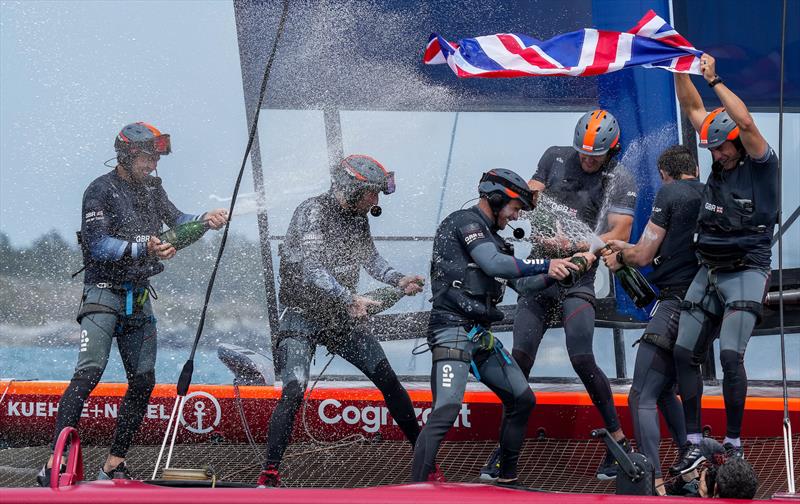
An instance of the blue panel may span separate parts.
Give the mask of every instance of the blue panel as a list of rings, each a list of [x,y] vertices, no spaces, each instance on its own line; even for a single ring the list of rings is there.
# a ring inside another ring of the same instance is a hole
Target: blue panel
[[[679,142],[676,120],[676,108],[672,74],[664,70],[635,68],[598,77],[599,105],[612,112],[620,124],[623,149],[621,156],[624,164],[634,172],[638,184],[639,196],[631,241],[636,242],[650,216],[653,198],[661,184],[656,167],[657,158],[664,149]],[[635,25],[648,10],[652,9],[669,22],[669,5],[667,0],[594,0],[592,8],[594,26],[610,30],[626,31]],[[617,297],[620,312],[630,314],[642,319],[646,318],[646,313],[636,308],[618,284]]]
[[[707,51],[717,59],[717,73],[725,79],[726,83],[749,107],[777,111],[779,94],[781,23],[783,2],[779,0],[761,1],[744,0],[704,1],[673,0],[676,28],[700,50]],[[785,106],[795,108],[800,107],[800,1],[788,0],[787,7],[784,95]],[[696,76],[695,83],[708,107],[715,107],[719,102],[712,90]]]

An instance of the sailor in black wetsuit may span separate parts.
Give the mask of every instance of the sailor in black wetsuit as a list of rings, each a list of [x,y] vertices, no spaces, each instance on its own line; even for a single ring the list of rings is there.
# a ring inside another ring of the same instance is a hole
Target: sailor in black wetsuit
[[[317,344],[325,345],[329,352],[339,355],[361,370],[382,392],[390,413],[412,445],[417,441],[419,427],[411,400],[391,367],[381,346],[360,322],[366,318],[369,308],[381,304],[377,301],[355,294],[362,266],[374,279],[398,288],[410,296],[422,291],[423,277],[399,273],[379,254],[372,239],[367,213],[378,204],[379,191],[389,195],[395,191],[394,172],[388,172],[376,159],[363,155],[350,155],[332,168],[332,186],[329,192],[307,199],[296,208],[288,228],[286,238],[280,249],[280,300],[281,316],[279,333],[273,337],[273,356],[282,380],[282,395],[270,420],[266,460],[258,480],[259,486],[270,487],[279,486],[280,480],[278,468],[289,442],[295,418],[308,384],[309,368]]]
[[[82,303],[77,319],[81,326],[79,358],[73,377],[59,403],[53,446],[63,427],[77,426],[85,401],[100,380],[109,358],[112,341],[116,338],[129,384],[119,410],[117,426],[110,452],[98,474],[97,479],[130,478],[125,458],[133,437],[139,428],[155,382],[156,324],[150,301],[150,277],[163,271],[164,267],[160,261],[172,258],[177,252],[171,244],[161,242],[158,237],[164,224],[170,227],[192,220],[204,220],[212,229],[220,229],[227,221],[227,211],[219,208],[200,215],[184,214],[169,200],[159,177],[149,175],[155,170],[160,157],[171,152],[170,138],[151,125],[141,122],[125,125],[115,140],[118,164],[114,170],[95,179],[83,193],[81,243],[85,267]],[[51,458],[36,478],[40,486],[49,486]]]
[[[619,125],[612,114],[604,110],[595,110],[585,114],[577,123],[572,146],[551,147],[542,155],[536,172],[528,183],[531,190],[540,191],[553,198],[574,217],[596,231],[604,242],[613,239],[628,241],[635,211],[636,197],[636,184],[629,171],[614,159],[621,149]],[[626,440],[617,416],[608,379],[596,363],[593,352],[593,340],[595,313],[595,265],[571,287],[556,285],[533,295],[520,297],[514,324],[513,355],[526,377],[530,375],[541,340],[553,318],[560,315],[566,336],[566,346],[572,366],[584,385],[612,437],[627,448]],[[612,479],[616,477],[616,462],[609,452],[596,472],[599,479]],[[481,471],[481,478],[493,478],[498,471],[496,450]],[[580,250],[585,244],[566,244],[570,251]],[[604,216],[604,222],[597,222]]]
[[[566,277],[570,270],[576,270],[577,266],[564,259],[535,259],[521,260],[514,257],[512,247],[496,233],[517,217],[520,210],[533,208],[535,196],[521,177],[510,170],[494,169],[483,175],[479,185],[480,201],[476,206],[450,214],[438,227],[434,241],[431,268],[433,302],[428,329],[428,341],[432,354],[431,378],[433,397],[433,408],[415,446],[412,470],[412,481],[438,480],[436,457],[439,445],[458,415],[470,372],[499,396],[504,406],[500,434],[500,468],[496,480],[501,483],[513,483],[517,478],[517,463],[530,413],[535,404],[535,397],[518,365],[491,333],[491,324],[502,320],[504,314],[495,307],[501,302],[505,282],[519,292],[534,292]],[[584,254],[590,264],[595,256]]]
[[[675,74],[676,89],[680,104],[700,136],[700,146],[710,150],[713,158],[712,171],[706,183],[698,220],[695,244],[701,266],[687,293],[680,318],[678,337],[674,351],[679,389],[686,417],[688,440],[681,459],[670,470],[675,473],[689,472],[704,459],[697,446],[701,438],[700,423],[702,388],[700,366],[707,347],[713,339],[711,328],[719,324],[720,359],[723,370],[723,388],[727,425],[723,446],[731,455],[743,456],[740,437],[747,391],[747,378],[743,361],[747,343],[759,318],[771,268],[771,240],[778,217],[778,158],[759,131],[744,103],[716,76],[714,58],[703,53],[700,66],[704,77],[724,106],[707,114],[700,96],[687,74]]]
[[[617,271],[623,264],[640,267],[652,264],[653,270],[648,276],[649,282],[659,288],[659,297],[643,336],[639,339],[633,379],[628,399],[638,449],[654,464],[657,492],[664,494],[663,481],[659,456],[660,426],[656,408],[661,409],[677,447],[686,443],[686,430],[682,407],[675,392],[676,380],[672,352],[677,336],[681,302],[699,267],[693,248],[689,246],[699,210],[703,185],[698,179],[698,169],[692,153],[685,147],[677,145],[665,150],[658,159],[658,168],[663,184],[656,195],[649,221],[636,246],[616,239],[608,242],[614,252],[605,256],[604,261],[611,271]]]

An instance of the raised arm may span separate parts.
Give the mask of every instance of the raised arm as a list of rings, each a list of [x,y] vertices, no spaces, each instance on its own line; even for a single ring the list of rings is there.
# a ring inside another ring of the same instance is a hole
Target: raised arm
[[[695,130],[699,132],[701,129],[703,121],[707,113],[699,93],[693,84],[689,75],[680,73],[673,73],[674,77],[677,96],[682,109],[689,119]]]
[[[724,84],[716,73],[715,68],[715,60],[710,54],[704,54],[701,58],[701,70],[706,81],[711,83],[718,79],[718,83],[714,85],[713,89],[728,113],[739,128],[740,136],[744,148],[750,157],[754,159],[763,159],[767,153],[768,144],[756,126],[752,117],[743,101]]]

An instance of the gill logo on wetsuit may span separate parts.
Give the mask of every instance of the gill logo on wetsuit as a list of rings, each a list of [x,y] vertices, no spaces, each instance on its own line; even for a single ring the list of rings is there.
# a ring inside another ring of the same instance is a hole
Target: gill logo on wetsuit
[[[452,366],[449,364],[445,364],[442,369],[443,374],[442,377],[442,386],[447,388],[451,387],[452,383],[452,379],[454,378],[454,374],[452,372]]]
[[[540,265],[540,266],[545,264],[545,260],[543,259],[535,258],[537,259],[533,259],[527,258],[529,259],[525,259],[522,261],[524,264],[531,265]]]

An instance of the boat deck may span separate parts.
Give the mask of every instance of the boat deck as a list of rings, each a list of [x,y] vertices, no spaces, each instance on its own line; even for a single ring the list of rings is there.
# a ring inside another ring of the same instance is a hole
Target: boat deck
[[[407,442],[362,440],[327,444],[308,442],[291,444],[282,467],[282,481],[286,487],[350,488],[400,484],[409,482],[411,449]],[[603,444],[594,440],[558,440],[546,439],[527,439],[521,453],[519,470],[521,486],[551,492],[605,494],[614,493],[614,482],[601,482],[594,477],[594,470],[606,451]],[[176,445],[171,466],[193,468],[210,466],[221,481],[254,484],[265,449],[264,445],[202,443],[193,445]],[[766,498],[787,490],[781,438],[749,438],[744,440],[746,457],[756,469],[760,482],[757,498]],[[488,441],[470,442],[445,442],[440,451],[439,462],[449,482],[478,482],[477,474],[496,443]],[[33,486],[37,472],[50,453],[48,446],[0,449],[0,487],[20,487]],[[131,448],[128,460],[134,476],[140,478],[150,478],[159,446],[139,446]],[[107,446],[86,446],[83,450],[87,479],[94,479],[97,469],[107,453]],[[661,446],[662,465],[666,468],[675,461],[675,451],[670,440],[664,440]],[[794,451],[800,451],[800,434],[793,437]]]

